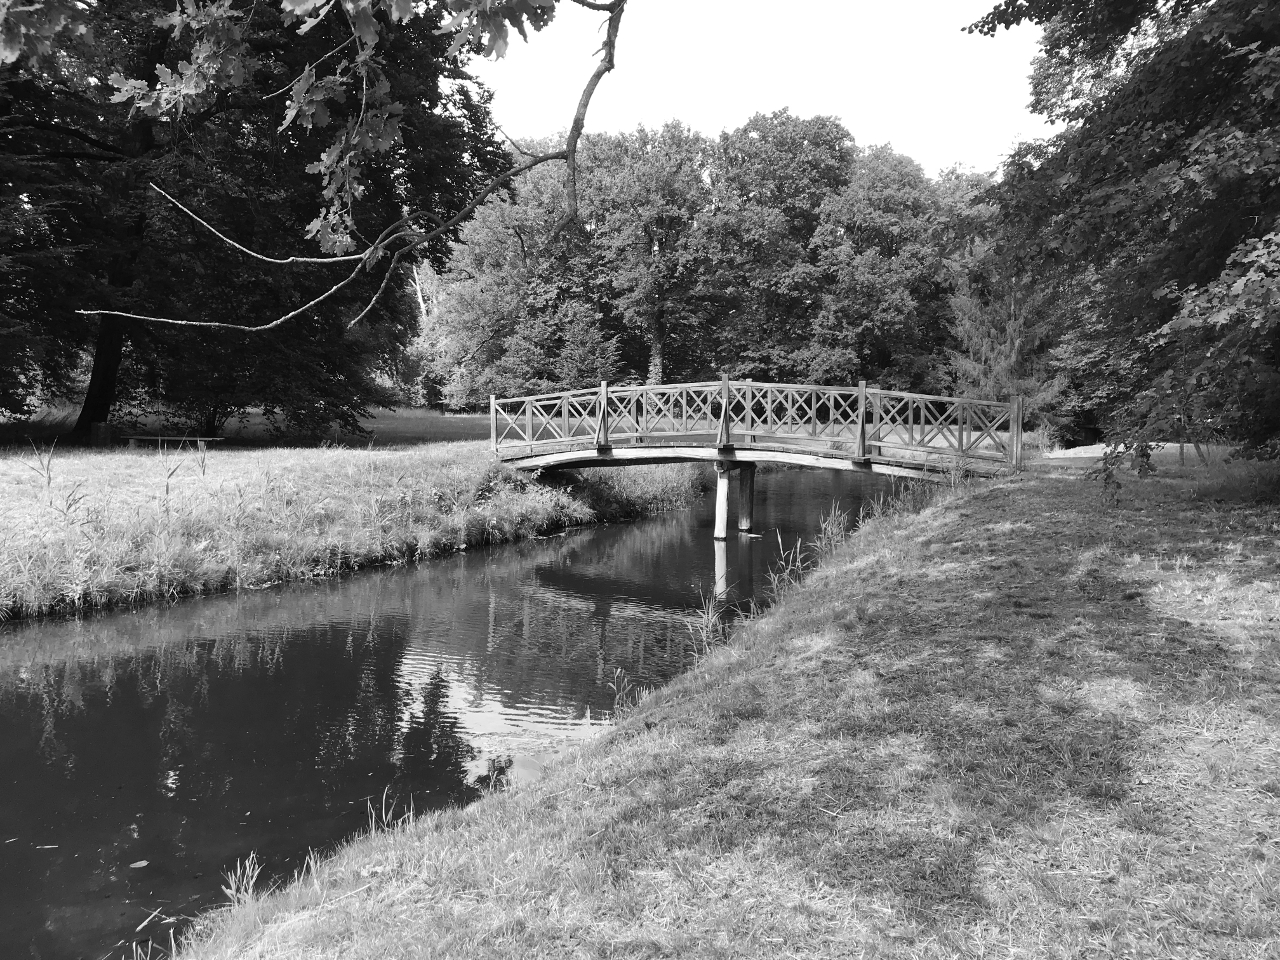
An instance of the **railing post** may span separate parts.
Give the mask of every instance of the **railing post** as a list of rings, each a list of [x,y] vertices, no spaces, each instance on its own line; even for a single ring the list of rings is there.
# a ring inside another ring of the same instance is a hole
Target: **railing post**
[[[865,380],[860,380],[858,386],[858,397],[856,427],[855,456],[863,459],[866,455],[865,430],[865,414],[867,398]]]
[[[570,440],[570,399],[568,395],[562,395],[560,402],[562,409],[562,439],[566,440]]]
[[[747,443],[755,443],[755,438],[753,428],[753,403],[754,401],[752,381],[748,379],[746,382],[746,394],[744,416],[744,428],[745,438]]]
[[[496,401],[496,395],[491,394],[489,398],[490,402],[491,438],[491,445],[493,452],[497,453],[497,446]]]
[[[722,381],[722,408],[716,446],[723,448],[730,445],[730,385],[729,376],[725,374]]]
[[[611,446],[609,438],[608,387],[607,381],[601,380],[598,402],[599,408],[596,436],[596,445],[598,449],[606,449]]]
[[[1013,473],[1021,472],[1022,464],[1022,442],[1023,398],[1019,396],[1013,396],[1010,402],[1010,432],[1009,461]]]
[[[526,441],[531,444],[534,442],[533,431],[533,404],[531,400],[524,401],[525,411],[525,419]]]
[[[883,452],[878,441],[882,439],[881,435],[882,427],[882,414],[881,403],[882,397],[879,389],[873,385],[870,389],[874,392],[874,398],[872,424],[872,440],[875,447],[875,455],[879,455]]]

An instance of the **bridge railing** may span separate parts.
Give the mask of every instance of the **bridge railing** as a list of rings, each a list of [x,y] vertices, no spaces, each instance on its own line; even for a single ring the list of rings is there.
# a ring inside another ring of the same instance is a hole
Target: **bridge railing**
[[[860,383],[856,388],[725,380],[694,383],[596,388],[505,399],[491,398],[492,445],[498,454],[531,455],[550,448],[681,442],[713,443],[717,446],[779,444],[791,448],[837,452],[848,457],[940,464],[960,460],[1005,462],[1017,469],[1021,461],[1021,401],[997,402],[883,390]]]

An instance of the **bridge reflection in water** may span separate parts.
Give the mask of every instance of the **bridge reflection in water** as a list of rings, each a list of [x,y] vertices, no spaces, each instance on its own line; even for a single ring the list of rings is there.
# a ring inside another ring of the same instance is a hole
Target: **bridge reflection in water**
[[[492,448],[501,460],[520,470],[688,461],[713,462],[717,475],[715,539],[725,539],[728,530],[729,473],[738,471],[738,528],[752,530],[756,463],[774,463],[932,479],[952,470],[989,474],[1022,469],[1022,398],[1001,402],[883,390],[862,382],[854,387],[719,381],[649,386],[610,387],[607,381],[592,389],[505,399],[490,396]]]

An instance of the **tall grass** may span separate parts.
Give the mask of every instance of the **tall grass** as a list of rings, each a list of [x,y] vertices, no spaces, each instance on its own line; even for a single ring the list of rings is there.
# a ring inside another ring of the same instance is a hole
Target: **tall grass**
[[[52,447],[0,458],[0,619],[90,609],[333,574],[373,564],[411,562],[477,546],[509,541],[567,525],[636,516],[689,503],[702,488],[701,472],[686,466],[629,469],[605,480],[591,477],[550,487],[495,463],[484,443],[472,442],[399,449],[284,449],[169,453],[77,451],[66,455]]]

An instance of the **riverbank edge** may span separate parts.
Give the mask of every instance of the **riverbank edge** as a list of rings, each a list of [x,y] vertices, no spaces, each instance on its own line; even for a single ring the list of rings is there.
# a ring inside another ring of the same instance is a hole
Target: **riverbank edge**
[[[248,557],[243,565],[225,565],[213,575],[186,575],[178,568],[152,570],[154,586],[108,584],[105,588],[69,587],[60,595],[29,604],[13,598],[11,590],[0,590],[0,625],[135,609],[159,602],[218,595],[240,590],[259,590],[299,581],[327,579],[364,569],[428,562],[471,549],[491,546],[551,534],[567,528],[603,523],[628,522],[690,506],[711,487],[709,479],[694,464],[613,472],[606,478],[604,470],[574,471],[540,480],[527,478],[491,458],[478,466],[468,484],[475,499],[442,516],[443,524],[420,535],[392,535],[370,526],[339,543],[327,542],[319,549],[291,560],[262,566],[266,553]],[[397,495],[411,500],[436,491],[397,486]],[[652,476],[665,470],[671,476],[655,483]]]
[[[1280,853],[1266,838],[1280,835],[1280,663],[1264,632],[1280,615],[1280,545],[1268,538],[1276,508],[1228,505],[1159,481],[1128,481],[1123,497],[1077,480],[1024,477],[957,491],[935,489],[866,524],[804,583],[689,672],[646,697],[613,728],[533,783],[353,841],[282,889],[265,894],[236,890],[236,904],[201,917],[179,955],[189,958],[656,956],[1083,956],[1256,957],[1280,930]],[[1204,536],[1225,526],[1234,533],[1210,548]]]

